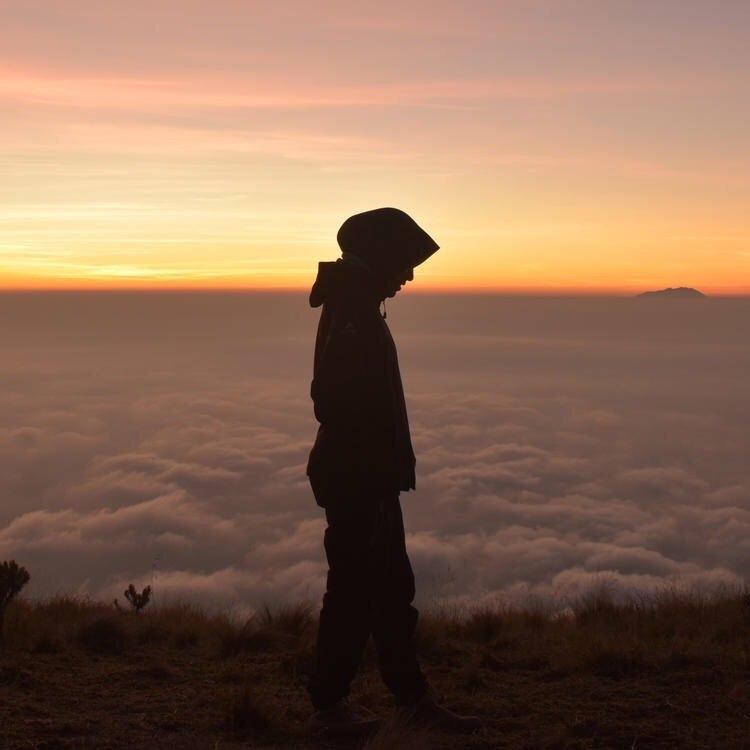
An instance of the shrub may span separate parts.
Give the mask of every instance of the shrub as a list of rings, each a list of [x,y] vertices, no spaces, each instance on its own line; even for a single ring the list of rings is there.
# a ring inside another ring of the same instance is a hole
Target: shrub
[[[149,604],[152,591],[151,586],[147,586],[139,593],[131,583],[124,593],[125,597],[130,604],[133,610],[138,613]],[[117,602],[115,599],[115,603],[118,608]]]
[[[4,623],[5,613],[8,605],[30,580],[30,576],[26,569],[19,565],[13,560],[0,563],[0,645],[2,644],[4,636]]]

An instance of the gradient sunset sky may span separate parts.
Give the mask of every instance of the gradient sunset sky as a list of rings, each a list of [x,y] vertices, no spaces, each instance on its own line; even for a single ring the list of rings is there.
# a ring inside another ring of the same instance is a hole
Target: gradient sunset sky
[[[430,2],[257,2],[234,0],[44,0],[0,0],[0,288],[202,287],[308,287],[319,260],[336,258],[335,231],[346,216],[365,209],[392,204],[411,213],[440,243],[443,249],[417,273],[422,288],[618,292],[687,284],[712,293],[750,293],[750,3],[746,0],[586,0]]]

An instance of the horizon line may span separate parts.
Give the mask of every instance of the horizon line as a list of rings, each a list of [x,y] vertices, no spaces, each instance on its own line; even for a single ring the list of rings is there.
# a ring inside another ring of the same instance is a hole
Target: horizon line
[[[0,286],[0,294],[67,293],[153,293],[256,294],[309,294],[310,286],[293,285],[285,286],[153,286],[149,285],[77,286],[46,286]],[[563,297],[607,297],[630,298],[646,291],[659,291],[664,288],[626,287],[531,287],[468,286],[456,287],[434,286],[411,287],[399,293],[419,295],[474,296]],[[705,287],[700,290],[706,297],[737,298],[750,297],[750,289],[718,289],[705,291]]]

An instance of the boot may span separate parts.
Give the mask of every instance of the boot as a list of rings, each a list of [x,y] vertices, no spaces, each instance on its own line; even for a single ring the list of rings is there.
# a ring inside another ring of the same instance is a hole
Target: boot
[[[308,722],[308,728],[310,732],[324,734],[331,736],[338,736],[359,737],[369,735],[378,729],[380,720],[365,708],[351,705],[347,699],[342,699],[331,707],[315,712]]]
[[[470,733],[479,730],[482,726],[482,722],[478,717],[461,715],[452,711],[441,704],[436,693],[431,687],[424,694],[417,702],[401,707],[400,712],[401,716],[406,723],[415,726]]]

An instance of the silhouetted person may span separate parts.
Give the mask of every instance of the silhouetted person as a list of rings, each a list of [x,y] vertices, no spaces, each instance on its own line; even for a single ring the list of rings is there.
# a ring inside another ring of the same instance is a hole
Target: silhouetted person
[[[415,592],[414,577],[406,549],[399,493],[415,488],[415,463],[395,345],[379,307],[386,297],[393,297],[405,282],[413,279],[413,269],[439,249],[435,241],[405,213],[393,208],[382,208],[351,216],[341,227],[336,238],[344,254],[337,262],[319,262],[318,275],[310,295],[310,305],[322,309],[316,340],[311,393],[320,427],[310,456],[307,471],[317,503],[325,510],[328,525],[324,541],[329,570],[320,618],[314,672],[308,688],[316,711],[311,721],[312,728],[337,733],[366,733],[375,727],[378,720],[348,702],[349,689],[370,634],[374,638],[381,674],[407,719],[452,728],[475,729],[480,722],[472,717],[460,717],[439,705],[418,664],[413,638],[419,612],[412,605]]]

